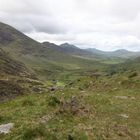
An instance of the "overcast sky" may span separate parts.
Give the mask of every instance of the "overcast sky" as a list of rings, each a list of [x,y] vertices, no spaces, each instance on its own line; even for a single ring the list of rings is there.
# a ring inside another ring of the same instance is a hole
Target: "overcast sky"
[[[108,51],[119,49],[126,49],[136,51],[140,51],[140,0],[0,0],[0,21],[11,25],[23,32],[27,35],[41,42],[44,41],[49,41],[58,44],[62,43],[67,42],[74,44],[82,48],[88,48],[90,47]]]

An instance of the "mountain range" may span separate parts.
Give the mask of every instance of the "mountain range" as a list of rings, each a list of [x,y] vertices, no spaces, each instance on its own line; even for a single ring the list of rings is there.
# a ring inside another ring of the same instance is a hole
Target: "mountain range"
[[[48,42],[40,43],[28,37],[14,28],[8,25],[1,23],[0,24],[0,47],[14,59],[20,61],[26,65],[29,68],[35,72],[40,74],[43,78],[45,73],[46,76],[48,72],[50,76],[50,72],[56,73],[63,70],[64,69],[69,70],[76,69],[95,68],[102,67],[97,59],[89,59],[89,57],[92,57],[90,52],[82,50],[76,47],[73,51],[69,51],[62,46],[59,46]],[[76,48],[76,53],[75,51]],[[83,57],[86,56],[88,57]]]
[[[94,53],[92,54],[96,54],[106,57],[114,57],[125,58],[136,57],[140,56],[140,52],[134,52],[123,49],[118,50],[114,51],[109,51],[111,52],[107,51],[109,52],[105,51],[103,51],[93,48],[87,48],[89,49],[85,49],[88,51]]]

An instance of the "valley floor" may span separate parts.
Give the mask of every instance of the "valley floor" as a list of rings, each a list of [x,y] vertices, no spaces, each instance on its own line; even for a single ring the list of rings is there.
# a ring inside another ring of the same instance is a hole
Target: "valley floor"
[[[124,76],[116,75],[112,77],[101,77],[97,78],[93,76],[92,77],[88,76],[83,77],[68,83],[64,85],[59,83],[60,88],[59,86],[54,91],[48,90],[41,94],[32,94],[19,97],[14,100],[2,103],[0,103],[0,124],[14,123],[14,126],[9,134],[0,134],[0,139],[5,140],[71,140],[139,140],[140,136],[140,113],[139,109],[140,105],[140,82],[139,77],[130,78],[124,75]]]

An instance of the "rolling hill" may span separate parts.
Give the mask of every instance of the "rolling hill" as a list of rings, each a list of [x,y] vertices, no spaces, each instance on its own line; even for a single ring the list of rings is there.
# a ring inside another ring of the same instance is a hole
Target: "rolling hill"
[[[93,55],[92,52],[86,51],[88,50],[81,49],[74,45],[67,43],[63,43],[65,44],[61,44],[60,46],[63,50],[64,52],[72,55],[75,56],[83,58],[91,59],[95,59],[96,61],[97,57],[98,59],[97,54]]]

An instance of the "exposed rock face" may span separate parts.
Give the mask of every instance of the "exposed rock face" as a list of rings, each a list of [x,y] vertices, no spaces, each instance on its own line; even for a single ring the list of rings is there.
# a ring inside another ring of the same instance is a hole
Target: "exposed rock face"
[[[24,90],[19,84],[9,80],[5,81],[7,80],[0,80],[0,101],[5,100],[9,98],[14,98],[15,96],[22,95],[24,91]]]

